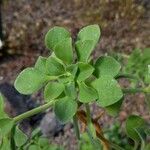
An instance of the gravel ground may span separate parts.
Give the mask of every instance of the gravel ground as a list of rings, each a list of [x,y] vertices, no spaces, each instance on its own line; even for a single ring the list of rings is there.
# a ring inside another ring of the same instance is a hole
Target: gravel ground
[[[6,38],[8,45],[8,53],[13,55],[0,60],[0,83],[5,81],[13,83],[18,73],[26,67],[33,65],[35,61],[39,55],[46,55],[49,53],[46,49],[44,45],[44,34],[48,31],[50,27],[57,25],[66,27],[70,30],[74,38],[79,28],[88,24],[95,23],[99,24],[101,26],[102,34],[100,42],[97,47],[95,52],[93,54],[94,57],[98,57],[98,56],[112,51],[121,52],[128,54],[135,48],[144,48],[150,46],[149,40],[150,42],[150,27],[149,10],[144,9],[141,5],[135,4],[125,4],[118,1],[108,0],[108,2],[101,4],[99,0],[97,0],[92,4],[87,0],[87,3],[81,0],[71,0],[73,1],[61,0],[63,1],[55,0],[48,1],[43,0],[39,1],[35,0],[14,0],[12,1],[5,1],[3,9],[3,15],[4,27]],[[123,123],[129,114],[138,114],[142,116],[147,120],[150,120],[150,117],[146,108],[143,94],[137,94],[135,95],[130,95],[125,98],[121,112],[119,113],[119,117],[114,119],[105,113],[101,119],[99,123],[103,126],[107,125],[111,125],[114,121],[119,120]],[[69,150],[77,150],[75,136],[71,127],[71,125],[65,125],[65,134],[57,137],[53,140],[54,143],[58,143],[65,146]],[[95,115],[102,111],[102,109],[93,105],[91,109],[93,109]],[[42,97],[41,94],[36,94],[32,96],[42,101]],[[122,81],[122,85],[126,85],[126,81]],[[18,54],[19,56],[15,55]]]

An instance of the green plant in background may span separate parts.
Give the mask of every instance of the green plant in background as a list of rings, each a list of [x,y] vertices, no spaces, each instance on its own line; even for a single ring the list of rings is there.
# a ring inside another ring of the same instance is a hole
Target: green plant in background
[[[48,31],[45,37],[45,41],[46,47],[52,51],[52,54],[48,57],[39,56],[34,66],[24,69],[18,76],[15,82],[15,87],[20,93],[28,95],[34,93],[40,89],[44,89],[44,94],[45,104],[13,118],[10,118],[4,113],[2,104],[0,110],[2,114],[0,119],[1,147],[6,146],[8,150],[11,149],[20,148],[25,142],[27,138],[25,134],[16,125],[22,120],[47,109],[54,106],[54,111],[56,116],[61,122],[66,123],[73,120],[75,131],[79,141],[81,138],[81,134],[79,129],[78,120],[82,121],[85,124],[87,133],[92,144],[92,149],[103,149],[107,150],[112,149],[120,150],[124,148],[114,143],[105,137],[100,127],[97,122],[97,120],[92,118],[91,115],[89,104],[96,102],[98,106],[102,107],[107,110],[108,113],[113,114],[117,114],[123,101],[123,97],[125,93],[131,93],[140,92],[148,94],[150,92],[148,87],[136,88],[122,89],[117,80],[117,79],[123,77],[120,74],[121,65],[113,57],[107,56],[101,56],[94,62],[90,56],[99,40],[100,36],[100,29],[98,25],[90,25],[80,30],[77,36],[77,40],[73,43],[70,33],[65,28],[59,27],[55,27]],[[144,120],[141,117],[132,115],[128,117],[126,124],[127,135],[134,141],[134,149],[137,149],[137,147],[145,148],[146,136],[148,130],[148,126]],[[32,145],[33,149],[41,148],[41,145]],[[85,111],[80,111],[80,106],[85,106]],[[36,142],[41,143],[48,142],[42,139],[41,142]],[[75,48],[76,56],[73,52]],[[21,140],[21,142],[17,142],[17,140]],[[21,139],[17,137],[22,137]]]
[[[127,64],[125,68],[125,72],[133,74],[139,78],[143,81],[144,81],[145,84],[149,84],[150,82],[150,48],[146,48],[142,51],[139,49],[135,49],[131,54],[128,59],[128,60]]]
[[[127,78],[131,81],[131,85],[129,85],[133,88],[145,88],[145,90],[149,91],[150,89],[150,55],[150,48],[146,48],[142,50],[141,49],[137,49],[133,50],[131,54],[130,55],[122,54],[113,54],[118,61],[122,63],[122,73],[119,74],[118,77],[123,77]],[[149,108],[150,110],[150,96],[148,91],[145,95],[146,101]]]

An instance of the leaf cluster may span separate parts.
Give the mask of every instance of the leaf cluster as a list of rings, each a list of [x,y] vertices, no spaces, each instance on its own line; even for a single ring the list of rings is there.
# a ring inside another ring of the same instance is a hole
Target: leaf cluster
[[[46,57],[39,56],[33,67],[28,67],[21,72],[16,79],[14,84],[16,89],[21,93],[26,95],[34,93],[41,89],[43,90],[45,102],[49,104],[53,103],[54,111],[56,116],[61,122],[66,123],[72,120],[81,105],[96,102],[99,106],[104,108],[110,115],[117,115],[122,104],[124,94],[117,80],[118,74],[120,73],[121,67],[120,63],[111,56],[100,56],[96,61],[92,60],[91,54],[98,43],[101,33],[98,25],[90,25],[81,29],[77,35],[75,42],[74,43],[69,32],[65,28],[59,27],[54,27],[48,31],[45,37],[45,43],[47,48],[52,52],[50,56]],[[33,136],[32,140],[28,141],[27,137],[18,127],[13,119],[8,117],[4,110],[3,111],[4,106],[2,98],[0,96],[0,144],[1,148],[10,150],[10,146],[16,148],[20,149],[27,145],[30,150],[39,149],[50,149],[48,145],[48,140],[42,137]],[[148,145],[145,144],[145,140],[147,135],[149,136],[149,131],[148,126],[142,118],[138,116],[133,115],[128,117],[126,124],[126,133],[135,143],[135,148],[140,145],[141,149],[147,150]],[[137,50],[130,56],[126,70],[137,75],[147,83],[149,83],[149,75],[150,69],[148,65],[150,60],[149,49],[145,49],[143,55]],[[44,105],[47,107],[41,107],[41,111],[51,105]],[[147,75],[142,75],[144,71]]]
[[[43,87],[44,87],[44,98],[47,102],[52,101],[56,101],[54,105],[54,109],[55,113],[59,120],[65,123],[69,121],[75,114],[77,110],[79,103],[88,103],[96,101],[99,106],[104,107],[110,107],[114,104],[118,102],[123,96],[122,90],[117,81],[115,77],[119,72],[121,67],[119,63],[113,58],[109,56],[102,56],[97,59],[95,63],[91,64],[91,60],[90,56],[97,44],[99,40],[100,36],[100,29],[98,25],[90,25],[80,30],[77,36],[75,43],[72,43],[72,39],[70,34],[65,28],[59,27],[55,27],[49,30],[45,37],[45,43],[47,48],[53,52],[48,58],[40,56],[33,67],[27,68],[20,73],[15,82],[15,86],[18,91],[23,94],[30,94],[37,91]],[[75,48],[76,56],[74,56],[73,51]],[[77,60],[73,59],[77,56]]]

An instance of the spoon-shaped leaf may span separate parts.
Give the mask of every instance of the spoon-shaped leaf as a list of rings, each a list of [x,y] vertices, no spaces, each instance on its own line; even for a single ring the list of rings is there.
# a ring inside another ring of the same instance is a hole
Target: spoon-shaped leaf
[[[98,101],[97,101],[100,106],[105,107],[111,105],[115,103],[121,99],[123,95],[122,91],[119,85],[116,80],[109,76],[103,76],[97,79],[92,82],[92,86],[97,90],[99,98]]]
[[[89,77],[90,77],[94,70],[94,68],[90,65],[89,64],[80,62],[78,65],[79,67],[79,73],[77,79],[79,81],[83,81]]]
[[[64,90],[64,85],[61,83],[55,82],[51,82],[47,84],[44,90],[44,98],[47,102],[58,97]]]
[[[100,30],[99,26],[95,24],[96,25],[90,25],[85,27],[80,30],[77,36],[77,40],[85,41],[86,40],[92,40],[94,43],[95,46],[99,40],[100,34]]]
[[[96,90],[92,87],[87,86],[84,82],[82,82],[78,84],[79,86],[79,101],[85,103],[91,102],[97,99],[98,99],[98,94]]]
[[[75,114],[77,110],[77,102],[71,98],[67,97],[63,97],[65,98],[62,98],[57,101],[56,101],[54,109],[55,113],[57,117],[61,122],[65,123],[71,120],[72,118]]]
[[[54,47],[60,42],[66,38],[69,38],[70,36],[70,34],[65,28],[61,27],[56,27],[58,26],[54,27],[48,31],[45,37],[45,43],[47,48],[54,51]]]
[[[50,56],[50,57],[47,58],[46,66],[47,72],[50,76],[57,76],[63,74],[65,71],[65,69],[64,65],[60,62],[60,60],[55,57]]]
[[[78,58],[79,61],[84,62],[88,62],[88,60],[90,56],[90,55],[92,52],[94,48],[94,46],[93,42],[94,44],[93,40],[87,40],[83,41],[79,40],[81,41],[77,41],[75,44],[76,49]]]
[[[72,63],[73,59],[73,55],[72,44],[72,39],[70,38],[65,38],[65,39],[61,41],[54,47],[54,51],[55,55],[65,63],[68,64]]]
[[[40,56],[39,56],[35,64],[35,68],[42,72],[42,73],[46,73],[46,64],[47,58]]]
[[[38,70],[34,68],[27,68],[25,69],[20,73],[16,79],[14,84],[16,89],[21,93],[24,94],[29,95],[27,94],[31,94],[37,91],[47,82],[49,78],[44,74],[43,74]]]
[[[22,132],[18,127],[18,125],[15,130],[14,136],[14,140],[17,147],[20,147],[25,144],[28,139],[27,135]]]
[[[103,56],[101,57],[96,61],[95,66],[95,73],[96,77],[99,77],[105,75],[109,75],[113,77],[115,77],[119,72],[119,71],[121,68],[120,64],[112,57],[108,56]]]
[[[79,61],[84,62],[88,62],[89,57],[92,52],[94,49],[99,40],[100,34],[100,29],[98,25],[91,25],[87,26],[80,30],[80,31],[77,36],[77,42],[75,43],[77,54]]]
[[[14,123],[13,119],[9,118],[2,118],[4,119],[0,119],[0,128],[2,136],[2,137],[7,135],[11,130],[14,124]]]

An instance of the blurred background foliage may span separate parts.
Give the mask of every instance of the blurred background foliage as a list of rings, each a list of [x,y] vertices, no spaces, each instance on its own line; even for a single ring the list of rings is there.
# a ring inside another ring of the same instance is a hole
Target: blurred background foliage
[[[1,6],[2,20],[5,46],[2,51],[0,48],[0,84],[6,81],[12,84],[18,73],[26,67],[31,66],[35,61],[39,55],[46,55],[50,53],[46,48],[44,42],[44,36],[49,29],[54,26],[62,26],[66,28],[71,32],[74,39],[76,38],[76,33],[84,26],[91,24],[99,24],[101,28],[101,38],[99,43],[93,54],[94,57],[98,57],[105,53],[114,53],[119,52],[119,55],[123,53],[128,56],[136,48],[141,49],[140,53],[142,53],[144,49],[150,47],[150,0],[0,0],[3,4]],[[136,96],[131,95],[126,98],[121,111],[117,119],[122,123],[126,120],[128,114],[134,113],[139,114],[149,121],[150,116],[145,106],[144,96],[141,94],[134,95]],[[115,124],[111,127],[113,119],[109,116],[105,114],[100,123],[103,127],[106,123],[111,126],[108,130],[114,132],[106,132],[106,136],[111,140],[121,145],[127,145],[127,140],[121,132],[119,127]],[[74,135],[74,130],[69,127],[65,129],[65,135],[61,135],[54,139],[55,143],[71,149],[75,149],[73,145],[77,145]],[[87,143],[81,148],[84,150],[90,147],[91,145],[87,139],[87,135],[83,135],[83,143]],[[42,94],[38,93],[32,96],[39,102],[43,100]],[[99,112],[99,108],[92,107],[95,114]],[[121,84],[128,85],[128,82],[122,80]],[[123,138],[123,143],[119,143],[119,138]],[[10,112],[13,110],[10,107]]]

